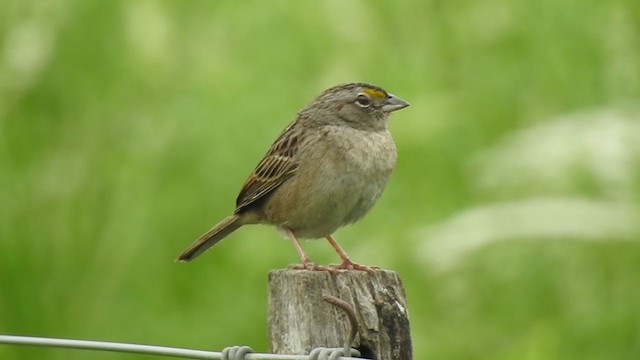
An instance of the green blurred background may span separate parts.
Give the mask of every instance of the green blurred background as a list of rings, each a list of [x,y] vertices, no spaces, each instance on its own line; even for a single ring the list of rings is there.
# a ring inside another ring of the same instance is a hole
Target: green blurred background
[[[173,263],[174,257],[205,230],[232,211],[238,189],[281,129],[316,95],[333,84],[354,81],[374,82],[413,104],[392,116],[390,126],[399,150],[399,165],[378,205],[362,222],[338,232],[336,238],[356,261],[399,271],[406,285],[416,359],[639,359],[640,355],[640,87],[640,4],[637,0],[437,1],[106,1],[0,1],[0,333],[133,342],[220,350],[226,346],[245,344],[266,352],[266,272],[298,260],[293,247],[272,229],[259,226],[244,228],[190,265]],[[1,359],[143,359],[147,356],[0,346]],[[325,241],[303,243],[310,257],[320,263],[337,262],[337,256]]]

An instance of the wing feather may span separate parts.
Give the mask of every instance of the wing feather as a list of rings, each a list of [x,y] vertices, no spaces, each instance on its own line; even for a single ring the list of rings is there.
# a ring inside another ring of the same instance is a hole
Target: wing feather
[[[300,135],[295,121],[285,129],[274,143],[260,163],[256,167],[243,186],[237,199],[236,204],[236,213],[246,209],[265,197],[280,186],[296,173],[298,166],[295,156],[298,150]]]

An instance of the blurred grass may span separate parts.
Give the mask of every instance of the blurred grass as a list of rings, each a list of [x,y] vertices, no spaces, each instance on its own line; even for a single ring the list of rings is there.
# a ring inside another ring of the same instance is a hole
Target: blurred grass
[[[513,131],[533,126],[552,116],[603,106],[636,105],[640,96],[640,2],[633,0],[403,2],[250,2],[90,1],[12,1],[0,3],[0,333],[122,341],[214,349],[242,343],[266,351],[266,272],[297,260],[294,249],[270,228],[245,228],[191,265],[177,265],[171,260],[198,235],[231,211],[239,186],[278,133],[308,101],[328,86],[347,81],[371,81],[410,101],[413,106],[392,116],[391,127],[399,149],[399,164],[381,201],[365,220],[336,234],[338,239],[356,260],[400,271],[407,287],[416,358],[465,359],[636,359],[640,354],[640,249],[638,241],[580,242],[559,238],[537,243],[508,242],[487,246],[468,258],[462,266],[444,273],[429,270],[416,255],[415,231],[481,203],[499,200],[502,194],[476,190],[467,165],[471,158]],[[98,359],[132,358],[136,356],[0,346],[0,358]],[[313,260],[328,263],[336,257],[323,241],[305,243]]]

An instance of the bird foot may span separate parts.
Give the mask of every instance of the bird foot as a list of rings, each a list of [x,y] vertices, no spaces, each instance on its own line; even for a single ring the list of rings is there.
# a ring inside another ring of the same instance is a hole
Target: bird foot
[[[339,271],[338,269],[332,266],[317,265],[314,263],[310,261],[303,261],[302,263],[298,264],[289,264],[288,269],[298,270],[321,271],[327,271],[333,274],[337,274]]]
[[[370,274],[375,275],[380,268],[378,267],[367,266],[354,263],[349,260],[344,260],[341,264],[321,265],[317,265],[309,260],[306,260],[299,264],[289,264],[288,269],[298,270],[321,271],[327,271],[333,274],[338,274],[342,270],[349,270],[364,271]]]
[[[354,263],[352,261],[348,260],[342,260],[344,261],[340,264],[334,264],[327,266],[336,270],[350,270],[365,271],[373,275],[380,269],[379,267],[367,266]]]

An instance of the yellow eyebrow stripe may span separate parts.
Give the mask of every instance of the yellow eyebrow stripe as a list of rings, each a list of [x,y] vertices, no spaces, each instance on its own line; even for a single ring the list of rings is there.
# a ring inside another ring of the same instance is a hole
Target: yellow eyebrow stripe
[[[386,94],[382,91],[375,89],[369,88],[367,88],[362,91],[372,97],[379,98],[386,98]]]

